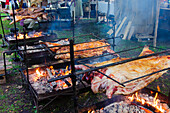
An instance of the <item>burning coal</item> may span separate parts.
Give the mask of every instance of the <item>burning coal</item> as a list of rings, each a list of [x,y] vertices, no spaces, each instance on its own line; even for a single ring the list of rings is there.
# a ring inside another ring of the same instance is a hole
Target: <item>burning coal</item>
[[[157,92],[155,95],[155,97],[150,96],[147,94],[138,94],[138,92],[137,92],[131,96],[128,97],[128,98],[131,102],[135,101],[141,103],[142,105],[149,106],[155,109],[155,112],[161,113],[159,112],[164,113],[169,113],[170,111],[170,109],[167,104],[163,103],[161,103],[161,102],[158,98],[157,100],[158,94]]]
[[[39,37],[44,36],[42,32],[31,32],[25,35],[26,37],[26,39],[32,38],[36,38]],[[18,33],[17,35],[17,39],[24,39],[24,34]],[[14,35],[12,36],[7,37],[9,41],[10,40],[17,40],[15,39],[16,35]]]
[[[49,79],[56,78],[60,76],[64,76],[70,74],[71,72],[72,71],[68,69],[68,65],[66,68],[67,69],[59,69],[57,70],[52,67],[54,66],[51,66],[47,68],[37,68],[33,73],[29,75],[30,79],[29,80],[32,86],[37,92],[38,94],[42,94],[48,92],[52,92],[54,89],[55,91],[62,90],[68,88],[72,86],[71,78],[67,78],[60,80],[55,81],[50,83],[47,82]]]
[[[125,97],[122,101],[118,102],[114,102],[109,104],[110,105],[105,106],[102,108],[95,110],[90,109],[88,112],[89,113],[170,113],[170,109],[169,107],[166,103],[162,103],[160,99],[158,99],[158,93],[155,94],[155,96],[149,96],[149,94],[144,93],[140,93],[136,92],[136,93],[130,96],[125,96]],[[151,93],[153,93],[152,91]]]

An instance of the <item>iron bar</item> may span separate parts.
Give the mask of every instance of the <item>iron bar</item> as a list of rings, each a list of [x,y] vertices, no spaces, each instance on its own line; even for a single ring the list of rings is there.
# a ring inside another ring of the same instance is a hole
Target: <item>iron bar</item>
[[[84,73],[93,71],[104,68],[117,65],[125,63],[136,60],[145,58],[153,56],[164,53],[170,52],[170,49],[160,52],[155,53],[143,56],[141,56],[133,58],[126,60],[125,60],[118,62],[113,63],[101,66],[93,68],[94,69],[82,70],[84,71],[75,72],[76,75],[83,74]]]
[[[14,26],[15,32],[14,32],[16,36],[16,49],[18,49],[18,42],[16,29],[16,22],[15,18],[14,5],[12,4],[13,17],[14,22]]]
[[[3,38],[5,38],[5,34],[3,25],[1,13],[0,14],[0,18],[2,30],[3,34]],[[2,39],[3,44],[2,47],[5,47],[4,39],[3,41]]]
[[[109,76],[98,70],[95,70],[99,73],[100,73],[113,81],[124,87],[126,86],[122,83],[121,83],[118,81],[114,79]],[[87,67],[92,68],[94,67],[91,67],[85,64],[82,65],[85,65]]]
[[[28,67],[27,54],[26,40],[26,33],[25,28],[23,28],[24,34],[24,48],[25,52],[24,50],[24,56],[25,58],[24,59],[26,66],[27,80],[28,84],[29,82],[29,78]]]
[[[53,52],[53,51],[43,44],[42,44],[45,49],[52,55],[53,58],[55,55]]]
[[[167,102],[170,107],[170,90],[169,88],[168,100],[168,102]]]
[[[58,97],[58,95],[56,96],[46,104],[41,108],[39,109],[40,111],[46,107]]]
[[[153,72],[149,74],[147,74],[143,76],[132,79],[124,82],[121,84],[125,84],[136,80],[149,76],[150,76],[157,73],[167,70],[169,70],[170,68],[166,68],[155,72]]]
[[[91,35],[100,40],[101,40],[99,36],[94,35],[94,33],[91,33]]]
[[[113,42],[113,47],[112,45],[114,51],[115,48],[114,45],[115,47],[115,20],[114,23],[111,24],[114,24],[113,27],[113,37],[112,35]]]
[[[73,87],[73,91],[74,95],[73,100],[74,98],[74,103],[75,113],[78,113],[78,109],[77,100],[76,87],[76,81],[75,68],[74,55],[74,49],[73,44],[74,46],[74,40],[71,39],[70,42],[70,53],[71,67],[71,76]]]
[[[3,52],[3,54],[4,66],[5,76],[7,76],[7,73],[6,62],[5,54],[7,53]]]
[[[91,42],[104,41],[106,41],[104,39],[102,40],[92,41],[79,43],[74,43],[74,45],[79,44],[87,43]],[[48,47],[49,48],[58,47],[62,47],[69,46],[69,44],[64,44],[66,45],[60,45]]]
[[[71,77],[71,74],[63,76],[60,76],[56,78],[52,78],[48,80],[48,83],[51,82],[58,80],[61,80],[66,78]]]
[[[111,53],[104,55],[99,56],[91,57],[84,59],[77,60],[77,62],[81,63],[82,61],[86,61],[86,60],[99,58],[105,56],[112,55],[116,54],[115,55],[118,53],[126,52],[127,51],[133,50],[144,47],[142,46],[140,46],[138,47],[126,50],[120,51],[119,52]]]
[[[92,48],[86,49],[74,51],[74,52],[78,52],[88,50],[96,49],[104,47],[107,47],[111,45],[105,45],[107,46],[103,46]],[[66,54],[67,53],[71,53],[69,52],[64,52],[62,53],[57,53],[54,55]]]
[[[72,11],[72,18],[73,18],[72,22],[72,26],[73,34],[73,38],[75,35],[75,31],[74,26],[75,28],[74,24],[74,20],[75,22],[74,17],[74,11]]]
[[[151,45],[147,45],[150,47],[163,50],[167,50],[166,49],[158,48],[160,47],[155,47]]]

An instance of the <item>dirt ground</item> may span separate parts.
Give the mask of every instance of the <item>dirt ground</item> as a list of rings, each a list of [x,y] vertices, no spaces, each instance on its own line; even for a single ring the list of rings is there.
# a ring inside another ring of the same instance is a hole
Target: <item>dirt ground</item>
[[[20,73],[16,70],[9,70],[10,75],[7,76],[7,83],[2,85],[0,85],[0,112],[3,113],[10,113],[8,112],[15,113],[36,113],[37,111],[29,91],[24,87],[22,85],[22,81]],[[72,97],[70,96],[62,96],[58,98],[43,110],[42,113],[67,113],[74,112],[73,101]],[[102,37],[103,37],[107,34],[105,34],[108,29],[105,24],[100,24],[100,25],[93,22],[89,22],[88,24],[86,21],[86,24],[82,23],[79,23],[75,28],[75,35],[91,33],[97,34]],[[103,94],[94,94],[90,91],[87,92],[82,94],[78,96],[78,100],[79,106],[87,106],[91,104],[105,100],[107,97]],[[161,92],[167,95],[169,95],[168,94],[170,90],[170,72],[168,72],[161,77],[150,84],[147,86],[150,88],[157,90],[157,85],[159,85]],[[117,38],[116,43],[117,47],[116,45],[115,51],[118,51],[126,49],[137,46],[138,45],[143,45],[147,44],[146,42],[142,43],[136,42],[136,40],[129,41],[125,41]],[[159,38],[158,47],[160,47],[164,49],[169,49],[170,47],[169,39],[169,35],[162,36],[162,33],[158,34]],[[58,31],[58,36],[65,34],[66,36],[68,32],[69,35],[71,31]],[[41,103],[45,103],[44,101]],[[165,40],[162,39],[165,38]],[[83,24],[84,26],[81,25]],[[1,59],[2,61],[2,56]]]

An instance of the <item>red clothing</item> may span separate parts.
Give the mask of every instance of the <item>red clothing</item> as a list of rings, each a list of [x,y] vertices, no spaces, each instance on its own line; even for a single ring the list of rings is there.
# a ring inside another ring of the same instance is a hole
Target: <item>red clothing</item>
[[[6,1],[5,5],[9,5],[9,0],[6,0]]]

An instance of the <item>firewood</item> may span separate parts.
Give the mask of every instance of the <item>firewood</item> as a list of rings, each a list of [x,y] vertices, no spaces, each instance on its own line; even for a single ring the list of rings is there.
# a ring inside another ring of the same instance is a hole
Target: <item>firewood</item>
[[[125,22],[127,18],[128,17],[124,17],[124,18],[121,23],[117,30],[116,31],[115,36],[117,36],[122,27]]]
[[[126,27],[124,35],[125,36],[121,39],[126,39],[127,36],[129,32],[132,22],[133,21],[129,21],[127,26]]]

